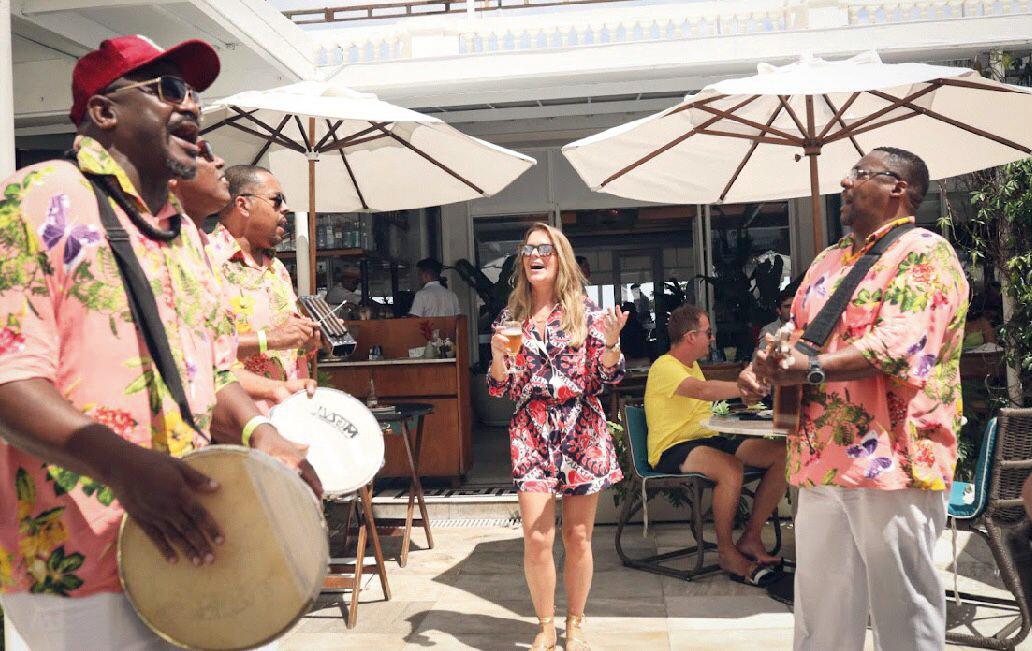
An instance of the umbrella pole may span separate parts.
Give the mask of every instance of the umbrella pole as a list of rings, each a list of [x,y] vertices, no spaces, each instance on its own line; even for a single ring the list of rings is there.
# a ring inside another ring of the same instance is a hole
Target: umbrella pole
[[[807,132],[804,144],[804,153],[809,159],[810,169],[811,203],[814,244],[814,258],[824,247],[822,222],[823,214],[821,207],[821,197],[819,181],[818,158],[821,148],[817,141],[817,136],[814,121],[814,107],[812,95],[806,95],[805,102],[807,125]]]
[[[817,158],[819,154],[808,154],[810,166],[811,202],[811,207],[813,220],[814,256],[824,248],[823,237],[823,230],[821,222],[823,218],[823,213],[821,203],[821,196],[819,183],[818,162]]]
[[[316,236],[316,209],[315,186],[315,166],[316,160],[309,151],[308,164],[308,174],[309,178],[308,191],[308,219],[309,251],[310,293],[316,294],[317,281],[316,252],[317,243]],[[315,118],[309,118],[309,131],[313,139],[315,132]]]

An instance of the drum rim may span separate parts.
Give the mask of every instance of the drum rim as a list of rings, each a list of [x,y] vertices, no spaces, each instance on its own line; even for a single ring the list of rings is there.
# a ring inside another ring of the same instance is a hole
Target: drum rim
[[[324,490],[324,497],[334,499],[355,493],[375,479],[385,465],[386,459],[386,445],[382,435],[383,430],[373,413],[356,396],[334,387],[318,386],[315,393],[332,393],[339,394],[353,400],[360,406],[366,409],[372,418],[381,434],[380,438],[382,449],[379,462],[372,474],[364,483],[353,488],[338,490]],[[302,390],[293,394],[276,405],[269,412],[270,419],[274,419],[277,410],[284,411],[281,407],[292,401],[299,401],[299,396],[306,396],[306,392]],[[283,431],[281,427],[281,435]]]
[[[185,649],[199,649],[203,651],[244,651],[268,644],[280,638],[293,627],[310,609],[322,592],[329,569],[329,532],[321,502],[297,473],[289,472],[290,476],[299,483],[312,498],[318,514],[326,560],[322,565],[314,593],[291,618],[289,623],[283,629],[272,636],[259,642],[245,646],[212,648],[192,647],[185,643],[160,630],[141,612],[126,583],[122,553],[125,531],[129,516],[124,511],[119,527],[116,548],[116,561],[120,585],[135,614],[152,632],[165,641]],[[261,451],[240,445],[226,444],[215,444],[192,450],[179,459],[216,453],[231,453],[237,456],[250,456],[254,453],[269,460],[283,464]]]

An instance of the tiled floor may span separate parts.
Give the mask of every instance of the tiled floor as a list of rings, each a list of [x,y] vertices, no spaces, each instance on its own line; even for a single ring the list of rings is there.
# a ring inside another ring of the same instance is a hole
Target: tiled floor
[[[281,642],[281,650],[338,649],[417,649],[434,646],[443,649],[527,649],[537,629],[522,575],[522,542],[519,528],[464,529],[439,527],[434,532],[436,547],[424,550],[420,533],[406,569],[387,561],[393,600],[384,602],[377,578],[369,579],[362,594],[357,627],[347,631],[339,597],[325,595]],[[720,574],[688,583],[622,567],[613,547],[614,527],[598,527],[593,542],[596,569],[585,629],[594,649],[660,650],[664,649],[775,650],[791,649],[792,619],[790,609],[768,598],[761,590],[733,583]],[[961,589],[1002,596],[984,545],[961,534]],[[650,528],[649,538],[641,538],[639,528],[624,540],[643,555],[680,545],[683,528],[672,524]],[[974,615],[975,626],[997,626],[997,613],[979,609]],[[937,555],[943,569],[952,564],[948,532]],[[385,540],[387,556],[396,555],[399,541]],[[972,613],[951,610],[951,616],[970,622]],[[792,555],[791,528],[786,531],[786,551]],[[562,615],[564,606],[560,587],[556,612]],[[557,542],[554,556],[561,563],[561,544]],[[1032,651],[1032,642],[1018,648]]]

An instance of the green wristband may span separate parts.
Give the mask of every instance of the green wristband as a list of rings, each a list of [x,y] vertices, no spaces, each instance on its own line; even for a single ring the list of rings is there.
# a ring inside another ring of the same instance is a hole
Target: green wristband
[[[262,415],[256,415],[249,420],[245,425],[242,431],[242,444],[246,447],[250,447],[251,439],[255,429],[259,426],[265,424],[272,424],[268,418]]]

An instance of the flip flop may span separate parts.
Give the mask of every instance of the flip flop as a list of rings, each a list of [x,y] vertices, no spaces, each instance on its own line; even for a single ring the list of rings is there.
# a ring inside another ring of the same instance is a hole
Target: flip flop
[[[777,578],[778,572],[775,568],[757,563],[747,575],[739,575],[728,572],[727,574],[732,581],[761,588],[764,588]]]

